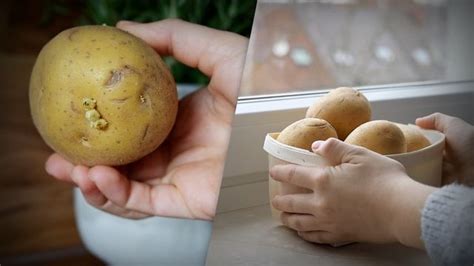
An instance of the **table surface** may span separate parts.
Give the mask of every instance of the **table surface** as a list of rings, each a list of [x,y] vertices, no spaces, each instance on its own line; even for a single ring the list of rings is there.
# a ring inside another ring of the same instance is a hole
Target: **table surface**
[[[313,265],[431,265],[429,258],[424,251],[408,248],[398,244],[382,245],[365,244],[357,243],[335,248],[327,245],[312,244],[303,240],[297,236],[295,232],[280,225],[272,219],[269,204],[250,208],[218,214],[214,222],[213,233],[209,248],[207,262],[207,266],[222,265]]]

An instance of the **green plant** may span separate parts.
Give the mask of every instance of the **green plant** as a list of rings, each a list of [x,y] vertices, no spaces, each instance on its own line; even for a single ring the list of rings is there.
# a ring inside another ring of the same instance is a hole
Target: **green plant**
[[[93,24],[101,24],[114,25],[120,20],[128,20],[140,22],[147,22],[156,21],[168,18],[179,18],[184,20],[218,29],[234,32],[249,37],[256,5],[256,0],[149,0],[81,0],[77,1],[51,0],[46,3],[43,14],[43,22],[50,21],[55,15],[62,16],[73,9],[79,9],[80,13],[76,24],[80,25]],[[205,84],[209,81],[203,74],[196,70],[185,66],[172,58],[164,58],[170,68],[177,82],[182,83],[192,83]]]

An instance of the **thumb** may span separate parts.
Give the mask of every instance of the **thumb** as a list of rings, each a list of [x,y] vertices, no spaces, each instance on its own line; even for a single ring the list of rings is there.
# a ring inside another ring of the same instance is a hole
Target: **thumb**
[[[213,72],[221,65],[234,58],[243,54],[241,62],[245,56],[247,45],[247,39],[239,35],[232,33],[209,28],[201,25],[194,24],[177,19],[168,19],[149,23],[138,23],[127,21],[122,21],[117,24],[118,28],[128,32],[140,38],[157,51],[161,56],[172,56],[182,63],[193,68],[197,68],[202,72],[208,76],[212,76]]]
[[[332,165],[338,165],[349,161],[350,156],[354,150],[358,148],[353,146],[334,138],[330,138],[325,141],[316,141],[312,146],[313,152],[325,158]]]
[[[196,68],[208,77],[212,77],[208,88],[214,96],[220,99],[223,97],[232,105],[232,114],[236,100],[241,78],[241,73],[247,49],[247,38],[241,36],[237,34],[218,30],[175,19],[168,19],[160,21],[144,24],[138,23],[120,22],[117,27],[130,33],[142,39],[149,45],[154,48],[157,53],[163,56],[172,56],[178,61],[192,68]]]
[[[444,133],[446,131],[448,124],[449,120],[453,118],[449,116],[441,113],[435,113],[421,118],[416,119],[415,123],[422,128],[428,129],[432,129],[437,130]]]

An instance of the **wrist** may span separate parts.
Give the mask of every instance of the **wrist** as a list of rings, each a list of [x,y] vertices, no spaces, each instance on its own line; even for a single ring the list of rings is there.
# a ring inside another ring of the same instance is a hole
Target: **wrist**
[[[394,180],[393,188],[390,197],[391,206],[390,210],[392,214],[389,228],[390,234],[396,241],[406,246],[423,249],[424,247],[421,237],[421,213],[427,198],[436,188],[415,181],[407,176],[403,176]]]

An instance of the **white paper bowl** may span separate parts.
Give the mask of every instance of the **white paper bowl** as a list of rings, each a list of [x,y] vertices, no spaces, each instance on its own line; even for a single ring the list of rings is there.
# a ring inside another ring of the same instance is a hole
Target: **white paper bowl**
[[[391,155],[387,156],[398,161],[404,165],[409,176],[416,181],[432,186],[440,186],[442,173],[442,163],[445,137],[442,133],[432,130],[425,130],[421,129],[423,133],[430,141],[432,145],[419,150],[407,153]],[[275,165],[282,164],[294,164],[306,166],[323,166],[327,165],[325,159],[320,156],[306,150],[286,145],[275,140],[280,133],[270,133],[266,136],[263,148],[268,154],[269,169]],[[298,187],[286,185],[282,188],[279,183],[269,177],[269,189],[270,201],[275,195],[282,194],[287,194],[301,192],[306,190]],[[279,212],[272,208],[272,216],[279,219]]]

